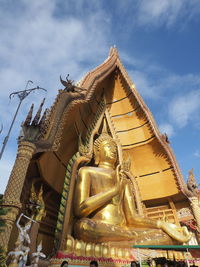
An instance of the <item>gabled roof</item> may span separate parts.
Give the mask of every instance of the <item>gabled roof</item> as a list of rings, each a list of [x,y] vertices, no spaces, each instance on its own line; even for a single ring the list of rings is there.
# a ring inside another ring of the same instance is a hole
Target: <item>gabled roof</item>
[[[116,70],[119,72],[125,84],[129,93],[126,98],[129,99],[134,98],[134,101],[136,101],[143,113],[148,122],[148,128],[153,134],[153,138],[155,138],[156,142],[159,143],[165,153],[166,161],[170,167],[171,174],[169,174],[175,178],[178,187],[178,191],[187,194],[187,190],[180,170],[175,158],[174,154],[168,143],[167,137],[159,132],[159,131],[151,113],[147,106],[145,104],[142,98],[136,89],[134,84],[128,75],[119,57],[119,53],[115,47],[111,47],[108,58],[101,64],[87,74],[77,85],[78,87],[87,89],[80,94],[67,92],[66,90],[60,90],[58,95],[51,109],[50,110],[48,118],[46,122],[47,128],[43,141],[50,143],[49,150],[58,150],[61,144],[64,132],[67,124],[71,122],[72,118],[71,117],[72,111],[78,107],[89,102],[93,96],[94,93],[99,84],[108,77]],[[146,144],[148,142],[144,142],[142,145]]]

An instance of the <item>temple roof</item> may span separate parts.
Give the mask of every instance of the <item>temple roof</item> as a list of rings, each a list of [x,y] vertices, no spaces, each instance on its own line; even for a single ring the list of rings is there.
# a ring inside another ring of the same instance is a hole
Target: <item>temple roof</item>
[[[138,183],[143,200],[147,201],[151,199],[160,199],[173,196],[177,196],[177,198],[184,198],[187,191],[182,175],[172,150],[169,144],[167,136],[160,133],[151,113],[136,89],[135,85],[128,75],[119,57],[118,49],[112,47],[107,59],[93,70],[87,73],[76,86],[78,89],[72,92],[66,88],[59,91],[54,103],[49,112],[46,121],[46,129],[42,140],[38,141],[38,148],[37,152],[42,152],[47,151],[41,157],[38,162],[42,176],[46,178],[51,186],[55,187],[58,192],[61,192],[62,186],[62,182],[58,183],[54,181],[53,173],[59,173],[60,177],[64,175],[66,165],[69,160],[77,150],[78,142],[78,135],[85,133],[94,116],[100,102],[100,99],[103,93],[106,99],[106,105],[114,131],[123,151],[127,153],[131,159],[131,170]],[[45,162],[51,160],[50,171],[45,171],[43,167]],[[63,182],[63,177],[59,179]],[[53,171],[52,166],[56,169]]]

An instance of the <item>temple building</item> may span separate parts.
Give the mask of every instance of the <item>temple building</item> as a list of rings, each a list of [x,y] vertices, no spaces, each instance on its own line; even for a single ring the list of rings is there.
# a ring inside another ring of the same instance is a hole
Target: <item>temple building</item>
[[[70,79],[60,80],[65,89],[60,89],[53,105],[42,114],[42,104],[34,117],[32,107],[23,123],[22,128],[18,141],[18,150],[16,158],[3,199],[2,207],[10,207],[4,218],[7,225],[0,234],[0,245],[8,252],[14,250],[22,241],[30,223],[30,249],[29,254],[36,251],[37,246],[42,240],[42,251],[51,259],[52,267],[60,263],[62,258],[68,258],[71,263],[84,258],[86,262],[92,258],[102,259],[102,265],[121,260],[127,263],[135,258],[133,245],[172,245],[185,244],[196,245],[200,244],[200,208],[198,187],[192,169],[189,173],[188,183],[185,182],[166,134],[160,132],[152,115],[127,73],[120,59],[116,48],[111,48],[108,58],[100,65],[90,72],[80,81],[75,85]],[[177,257],[184,258],[184,254],[180,252]],[[19,227],[21,231],[21,240],[18,236]]]

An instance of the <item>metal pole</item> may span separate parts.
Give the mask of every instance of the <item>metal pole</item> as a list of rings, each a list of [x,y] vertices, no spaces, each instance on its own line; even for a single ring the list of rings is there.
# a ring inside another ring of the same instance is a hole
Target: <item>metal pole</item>
[[[17,109],[14,116],[9,129],[8,132],[8,133],[4,139],[2,147],[0,153],[0,161],[2,157],[4,151],[10,135],[10,133],[14,124],[15,120],[21,105],[22,101],[33,91],[41,89],[42,90],[47,91],[47,90],[38,86],[34,88],[28,89],[27,88],[27,87],[29,83],[34,83],[30,80],[28,81],[27,81],[25,89],[23,91],[19,91],[11,93],[9,97],[10,98],[16,95],[19,97],[20,101],[18,105]]]
[[[0,154],[0,159],[1,159],[7,143],[9,138],[10,133],[12,129],[14,123],[20,107],[22,102],[22,101],[21,99],[19,103],[13,119],[10,127],[8,133],[4,139],[2,148]]]

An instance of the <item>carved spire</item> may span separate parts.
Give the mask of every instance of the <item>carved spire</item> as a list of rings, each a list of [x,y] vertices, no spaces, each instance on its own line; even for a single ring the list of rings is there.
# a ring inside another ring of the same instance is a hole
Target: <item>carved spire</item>
[[[32,121],[32,116],[33,112],[34,104],[32,104],[29,111],[27,116],[23,124],[26,126],[30,125],[31,119]]]
[[[107,133],[108,134],[109,133],[108,128],[107,121],[105,116],[104,114],[103,122],[103,126],[102,133]]]
[[[45,98],[44,98],[40,105],[40,106],[32,122],[33,127],[34,126],[38,125],[38,123],[40,119],[42,108],[44,104],[45,100]]]
[[[43,137],[45,132],[46,132],[47,125],[46,120],[48,110],[47,108],[41,118],[41,116],[42,108],[44,104],[45,100],[45,98],[44,98],[41,103],[35,116],[33,120],[32,119],[33,109],[34,106],[32,105],[30,110],[25,121],[22,125],[19,138],[18,137],[18,141],[23,140],[28,140],[34,143]],[[32,124],[31,121],[31,119],[32,120]]]
[[[199,192],[198,187],[198,185],[194,175],[194,169],[192,168],[189,172],[189,174],[187,182],[187,186],[188,190],[192,193],[193,196],[197,196]]]
[[[44,124],[47,117],[47,114],[49,110],[47,109],[49,108],[46,108],[40,120],[39,125],[41,128],[42,128]]]

